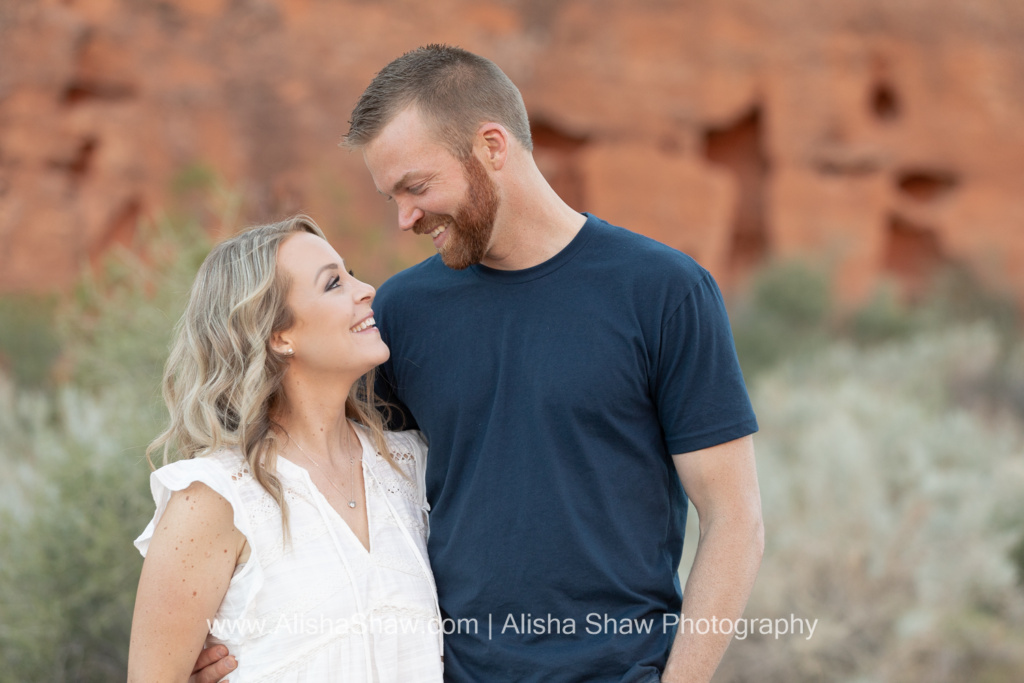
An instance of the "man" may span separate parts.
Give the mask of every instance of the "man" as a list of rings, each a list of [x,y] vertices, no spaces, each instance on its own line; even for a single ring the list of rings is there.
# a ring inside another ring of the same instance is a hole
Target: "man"
[[[374,308],[392,358],[381,370],[380,393],[398,408],[398,421],[423,430],[430,444],[426,481],[431,506],[429,550],[445,623],[445,676],[451,681],[606,681],[611,682],[708,681],[732,638],[727,628],[694,627],[741,617],[759,566],[764,536],[751,435],[757,428],[736,359],[722,298],[711,276],[686,255],[568,207],[549,186],[534,163],[527,115],[519,91],[494,63],[456,48],[432,44],[401,56],[378,73],[354,109],[346,146],[361,151],[378,190],[397,205],[399,228],[432,238],[439,255],[394,276],[380,288]],[[694,565],[681,602],[678,574],[688,496],[699,513],[701,533]]]

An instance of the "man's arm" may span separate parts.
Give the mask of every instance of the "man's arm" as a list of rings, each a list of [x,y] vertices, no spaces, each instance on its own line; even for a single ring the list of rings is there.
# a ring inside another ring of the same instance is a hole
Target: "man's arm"
[[[222,644],[202,650],[194,666],[193,676],[188,679],[190,683],[215,683],[231,672],[238,665],[233,656],[229,656],[227,648]]]
[[[705,683],[710,680],[731,640],[731,634],[709,632],[703,636],[684,626],[701,618],[736,619],[742,616],[759,568],[764,546],[764,532],[752,437],[748,436],[713,447],[672,456],[684,489],[698,512],[700,533],[695,560],[685,588],[682,612],[688,622],[681,622],[662,679],[666,683]]]

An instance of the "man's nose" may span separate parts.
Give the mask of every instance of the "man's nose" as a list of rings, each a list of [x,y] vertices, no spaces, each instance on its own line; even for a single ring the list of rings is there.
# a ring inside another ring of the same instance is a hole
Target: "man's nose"
[[[418,220],[424,216],[424,212],[410,203],[399,203],[398,208],[398,218],[399,228],[404,231],[410,230],[415,225]]]

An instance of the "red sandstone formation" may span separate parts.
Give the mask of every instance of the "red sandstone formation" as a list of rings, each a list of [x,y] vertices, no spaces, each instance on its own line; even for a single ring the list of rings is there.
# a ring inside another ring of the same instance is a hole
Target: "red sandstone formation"
[[[833,264],[841,293],[858,300],[883,276],[893,276],[913,292],[942,264],[964,264],[1024,300],[1024,41],[1024,5],[1003,0],[836,0],[720,0],[710,3],[669,0],[536,0],[411,2],[346,0],[0,0],[0,291],[64,289],[84,265],[115,244],[130,242],[141,218],[160,215],[192,172],[209,168],[243,193],[245,220],[261,220],[303,209],[345,243],[357,244],[357,225],[407,256],[423,252],[421,241],[397,233],[359,158],[336,147],[353,103],[376,69],[407,49],[428,42],[452,42],[495,59],[521,87],[534,123],[538,163],[570,204],[684,249],[700,260],[728,287],[764,260],[804,255]]]

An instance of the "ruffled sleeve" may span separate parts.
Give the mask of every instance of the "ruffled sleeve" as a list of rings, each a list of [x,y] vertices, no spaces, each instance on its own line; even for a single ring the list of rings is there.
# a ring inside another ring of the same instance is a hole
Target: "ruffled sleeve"
[[[156,509],[152,519],[134,544],[145,558],[157,524],[165,511],[173,493],[188,488],[193,482],[201,482],[220,495],[232,505],[234,526],[249,540],[250,556],[246,562],[237,566],[230,582],[228,590],[217,614],[217,619],[237,619],[243,616],[263,583],[263,574],[256,551],[248,516],[239,487],[243,477],[249,476],[244,460],[240,456],[226,457],[231,454],[214,454],[209,456],[175,462],[162,467],[152,473],[150,479],[150,486]],[[215,626],[212,634],[218,638],[228,634],[219,634]]]

